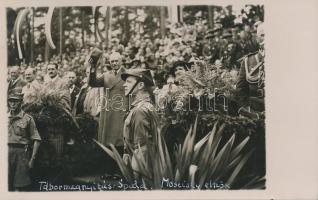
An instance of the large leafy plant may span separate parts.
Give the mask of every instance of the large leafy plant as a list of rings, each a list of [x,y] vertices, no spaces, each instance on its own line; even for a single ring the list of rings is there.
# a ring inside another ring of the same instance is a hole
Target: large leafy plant
[[[76,120],[73,116],[70,111],[71,110],[69,104],[65,89],[55,89],[51,87],[43,87],[38,91],[33,94],[31,98],[29,97],[25,99],[23,107],[24,111],[32,115],[33,116],[38,127],[39,128],[56,127],[54,128],[63,127],[70,128],[75,130],[80,128]]]
[[[247,180],[241,178],[240,173],[253,153],[253,149],[246,151],[242,151],[251,137],[248,136],[237,144],[235,146],[236,134],[234,134],[228,139],[224,139],[223,132],[226,124],[217,122],[213,125],[213,129],[203,138],[195,143],[196,134],[198,126],[198,118],[195,123],[191,126],[182,146],[181,144],[172,155],[176,162],[172,162],[172,158],[169,153],[164,139],[158,129],[155,134],[155,142],[147,146],[148,151],[141,157],[137,157],[134,150],[126,143],[130,152],[136,159],[137,167],[132,167],[131,162],[125,162],[114,146],[111,144],[109,149],[97,141],[95,141],[104,151],[116,161],[125,179],[129,183],[138,180],[144,183],[148,188],[155,189],[167,189],[162,184],[163,179],[172,181],[176,183],[186,182],[192,185],[198,185],[200,189],[206,189],[205,184],[212,181],[221,183],[229,189],[246,188],[264,188],[265,178],[257,176],[252,174]]]

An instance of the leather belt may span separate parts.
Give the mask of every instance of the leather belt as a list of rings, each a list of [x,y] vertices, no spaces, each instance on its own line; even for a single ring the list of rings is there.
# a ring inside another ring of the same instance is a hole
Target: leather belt
[[[8,145],[9,147],[18,148],[24,148],[28,145],[27,144],[23,144],[13,143],[9,143]]]

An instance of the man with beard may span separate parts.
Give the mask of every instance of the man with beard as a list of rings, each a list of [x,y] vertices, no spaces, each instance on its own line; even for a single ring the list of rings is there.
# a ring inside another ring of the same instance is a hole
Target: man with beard
[[[20,90],[14,89],[8,97],[9,115],[9,132],[8,136],[9,156],[9,189],[10,191],[14,190],[18,191],[25,190],[31,183],[29,172],[30,169],[33,168],[38,149],[40,145],[41,138],[38,132],[34,121],[32,117],[24,112],[21,108],[22,103],[23,99],[23,95]]]

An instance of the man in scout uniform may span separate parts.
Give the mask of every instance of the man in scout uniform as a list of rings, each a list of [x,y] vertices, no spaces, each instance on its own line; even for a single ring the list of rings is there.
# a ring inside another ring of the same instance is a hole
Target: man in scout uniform
[[[152,89],[154,85],[153,79],[149,70],[145,69],[138,68],[136,69],[131,69],[122,74],[121,77],[125,82],[123,86],[124,86],[125,96],[129,96],[131,102],[129,111],[124,123],[124,129],[123,131],[124,139],[130,147],[131,146],[139,159],[143,157],[147,163],[148,160],[147,155],[147,150],[150,145],[154,143],[156,135],[159,122],[158,116],[154,106],[154,100],[152,92]],[[139,171],[136,163],[135,157],[128,153],[127,149],[127,145],[125,145],[125,149],[124,160],[127,162],[131,157],[131,163],[134,170]]]
[[[29,169],[33,168],[37,152],[40,144],[41,138],[38,132],[34,121],[32,117],[24,112],[21,108],[22,103],[23,99],[23,95],[15,91],[8,96],[9,116],[9,128],[8,126],[9,133],[8,137],[9,155],[9,191],[16,190],[25,190],[27,186],[31,185],[31,181],[29,173]],[[32,144],[34,148],[30,148]],[[30,149],[33,149],[31,153]]]

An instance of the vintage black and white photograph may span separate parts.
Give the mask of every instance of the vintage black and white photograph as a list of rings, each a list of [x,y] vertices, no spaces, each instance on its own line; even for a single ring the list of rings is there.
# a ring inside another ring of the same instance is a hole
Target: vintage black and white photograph
[[[49,192],[66,191],[93,191],[200,190],[266,190],[266,149],[265,106],[265,24],[264,13],[266,9],[265,5],[236,3],[227,5],[146,5],[127,6],[119,5],[81,6],[5,7],[6,25],[7,73],[8,158],[8,191]]]

